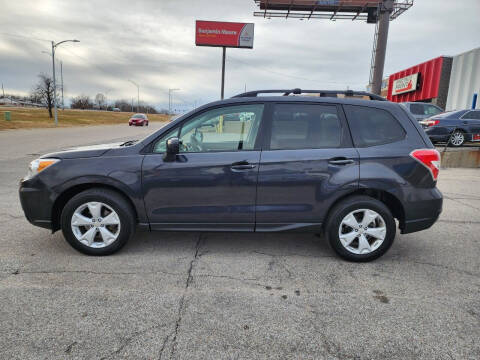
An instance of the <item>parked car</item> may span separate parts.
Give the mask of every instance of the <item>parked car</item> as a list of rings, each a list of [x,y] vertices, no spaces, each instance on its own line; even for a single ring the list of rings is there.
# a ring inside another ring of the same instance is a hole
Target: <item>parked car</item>
[[[119,108],[114,107],[113,109],[112,107],[112,111],[115,112],[119,112],[122,110]]]
[[[31,163],[28,174],[20,183],[20,200],[27,219],[33,224],[56,231],[62,229],[65,239],[76,249],[89,255],[105,255],[115,253],[132,237],[137,226],[146,230],[265,232],[292,231],[323,232],[333,248],[341,257],[353,261],[368,261],[383,255],[394,242],[397,218],[401,233],[405,234],[429,228],[438,218],[442,208],[442,195],[436,186],[439,170],[440,156],[418,123],[400,106],[370,94],[372,101],[350,98],[335,98],[326,90],[326,96],[256,96],[270,91],[244,93],[230,99],[210,103],[184,115],[142,140],[92,147],[83,147],[45,155]],[[240,114],[246,121],[223,121],[222,127],[214,126],[217,120],[231,114]],[[304,94],[312,91],[296,89],[285,93]]]
[[[460,147],[466,142],[480,142],[480,110],[460,110],[443,113],[422,121],[420,123],[432,142],[449,142],[450,145],[454,147]]]
[[[143,114],[134,114],[129,120],[129,126],[133,126],[131,125],[138,126],[148,126],[148,122],[149,123],[147,115]]]
[[[412,115],[412,116],[419,121],[433,116],[445,112],[441,108],[433,104],[428,103],[416,102],[405,102],[400,104],[405,107]]]

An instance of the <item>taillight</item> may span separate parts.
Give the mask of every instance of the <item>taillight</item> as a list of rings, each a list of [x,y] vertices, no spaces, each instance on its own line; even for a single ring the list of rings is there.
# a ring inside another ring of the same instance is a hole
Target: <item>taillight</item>
[[[437,150],[433,149],[418,149],[411,152],[410,156],[419,162],[429,170],[431,174],[434,181],[436,181],[438,178],[440,167],[441,158],[440,154]]]
[[[422,124],[427,126],[429,127],[437,125],[440,121],[441,120],[425,120],[421,121]]]

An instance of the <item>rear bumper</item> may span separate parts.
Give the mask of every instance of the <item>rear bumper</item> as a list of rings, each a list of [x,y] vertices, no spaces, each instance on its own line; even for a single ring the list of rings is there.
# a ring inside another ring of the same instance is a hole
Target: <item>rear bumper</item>
[[[436,187],[432,189],[423,189],[419,200],[406,203],[405,206],[405,212],[408,216],[400,228],[402,234],[412,233],[430,228],[438,219],[442,211],[443,201],[443,197],[441,193]]]
[[[19,195],[22,208],[27,219],[33,225],[48,229],[52,229],[52,224],[51,217],[53,204],[52,203],[50,193],[48,192],[43,184],[35,179],[31,179],[33,180],[21,181],[19,191]]]

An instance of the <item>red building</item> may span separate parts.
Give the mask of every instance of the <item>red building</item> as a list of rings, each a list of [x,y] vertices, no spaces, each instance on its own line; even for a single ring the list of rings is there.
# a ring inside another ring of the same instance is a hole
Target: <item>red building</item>
[[[452,63],[452,57],[441,56],[436,58],[390,75],[389,82],[387,99],[394,102],[427,102],[435,104],[441,108],[445,109],[447,99]]]

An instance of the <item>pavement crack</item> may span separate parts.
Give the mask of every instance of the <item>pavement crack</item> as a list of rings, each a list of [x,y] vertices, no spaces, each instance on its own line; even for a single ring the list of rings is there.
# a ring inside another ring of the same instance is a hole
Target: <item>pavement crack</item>
[[[460,273],[468,275],[475,277],[480,277],[480,275],[466,270],[459,269],[445,265],[441,264],[437,264],[428,262],[416,261],[411,261],[415,264],[432,266],[433,267],[439,267],[447,270],[454,271],[458,273]]]
[[[441,223],[463,224],[480,224],[480,221],[471,221],[453,220],[441,219],[437,221]]]
[[[205,274],[198,274],[194,275],[197,277],[218,278],[222,278],[231,280],[238,281],[257,286],[263,287],[267,286],[267,284],[259,283],[259,278],[244,278],[236,277],[225,275]]]
[[[199,252],[203,239],[202,234],[200,234],[196,243],[195,250],[192,260],[190,262],[189,267],[187,271],[187,278],[186,278],[184,291],[181,298],[180,297],[178,312],[172,339],[172,346],[170,354],[170,360],[174,356],[177,346],[177,338],[183,315],[186,305],[186,296],[190,285],[193,279],[192,272],[195,264],[199,257]]]
[[[102,357],[101,360],[104,360],[109,359],[116,356],[117,355],[137,338],[142,335],[148,332],[157,328],[166,326],[167,324],[163,323],[161,324],[155,324],[145,329],[134,332],[133,334],[123,340],[118,348],[106,356]]]
[[[169,338],[172,334],[168,334],[170,335],[167,335],[164,341],[160,350],[159,356],[159,360],[161,360],[163,355],[163,353],[164,351]]]
[[[255,250],[256,251],[251,251],[254,253],[267,256],[276,257],[293,257],[298,256],[296,257],[316,258],[332,258],[336,256],[330,255],[310,255],[295,253],[290,253],[278,254],[263,252]]]
[[[169,272],[161,270],[154,271],[148,272],[100,272],[88,270],[42,270],[32,271],[28,270],[22,271],[20,269],[16,269],[11,275],[26,274],[66,274],[70,273],[77,274],[102,275],[152,275],[161,273],[162,274],[176,276],[181,276],[184,274],[179,273]]]

